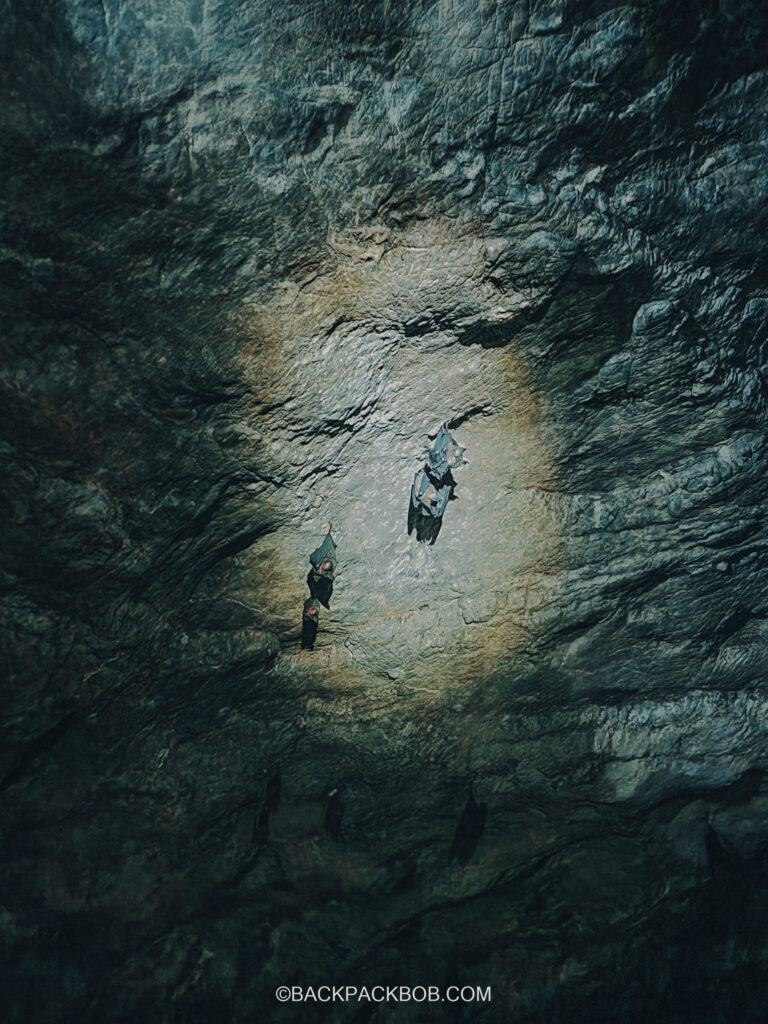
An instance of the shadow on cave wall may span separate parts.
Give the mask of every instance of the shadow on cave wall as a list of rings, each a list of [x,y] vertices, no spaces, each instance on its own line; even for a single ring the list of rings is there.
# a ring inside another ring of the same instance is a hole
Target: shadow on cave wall
[[[706,837],[709,877],[689,900],[658,909],[638,928],[623,936],[614,935],[601,966],[587,982],[563,980],[556,993],[541,1009],[519,1018],[529,1024],[546,1021],[561,1024],[586,1020],[601,1024],[614,1024],[619,1000],[622,1020],[630,1024],[644,1024],[651,1019],[668,1024],[686,1024],[693,1019],[702,1024],[728,1024],[736,1020],[756,1024],[768,1014],[768,987],[764,973],[746,950],[765,949],[768,942],[764,911],[768,901],[768,850],[747,860],[725,847],[711,828]]]

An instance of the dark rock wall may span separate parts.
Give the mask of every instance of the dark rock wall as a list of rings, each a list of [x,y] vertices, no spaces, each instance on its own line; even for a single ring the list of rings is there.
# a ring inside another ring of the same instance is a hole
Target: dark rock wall
[[[276,984],[491,984],[493,1001],[444,1011],[463,1021],[761,1022],[768,1012],[768,742],[766,670],[766,344],[768,340],[768,13],[755,2],[334,1],[5,0],[2,51],[2,662],[2,982],[9,1021],[373,1021],[438,1019],[443,1007],[336,1005],[320,1013],[274,1000]],[[428,436],[446,420],[468,453],[434,547],[405,535],[409,486]],[[300,647],[307,558],[332,520],[343,568],[312,652]]]

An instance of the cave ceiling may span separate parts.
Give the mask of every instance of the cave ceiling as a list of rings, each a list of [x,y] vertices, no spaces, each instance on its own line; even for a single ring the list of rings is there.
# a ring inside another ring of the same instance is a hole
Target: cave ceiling
[[[253,1021],[473,1021],[742,1024],[768,1016],[768,782],[766,375],[768,317],[768,14],[758,1],[605,3],[600,0],[370,0],[173,0],[10,0],[5,4],[0,136],[3,150],[0,607],[3,713],[0,777],[3,990],[11,1021],[200,1024]],[[279,1003],[276,985],[491,985],[492,1001],[440,1009],[416,1004]],[[434,544],[407,533],[411,483],[442,423],[467,451]],[[341,570],[311,650],[301,643],[308,560],[331,524]]]

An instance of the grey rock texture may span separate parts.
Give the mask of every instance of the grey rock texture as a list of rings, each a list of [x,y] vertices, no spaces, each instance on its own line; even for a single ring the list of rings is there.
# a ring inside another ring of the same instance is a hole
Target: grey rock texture
[[[2,985],[10,1022],[480,1021],[732,1024],[768,1016],[768,780],[766,381],[768,326],[768,13],[758,1],[424,0],[265,0],[5,0],[2,64],[2,576]],[[406,536],[409,488],[430,434],[445,420],[467,454],[436,545]],[[491,1003],[281,1005],[276,985],[437,985],[491,985]],[[308,557],[332,521],[342,570],[312,652],[300,647]]]

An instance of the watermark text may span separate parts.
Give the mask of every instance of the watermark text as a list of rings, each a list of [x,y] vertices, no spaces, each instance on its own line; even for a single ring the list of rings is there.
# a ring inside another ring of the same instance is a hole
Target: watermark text
[[[276,999],[280,1002],[309,1003],[365,1002],[370,1003],[437,1003],[441,1002],[458,1003],[490,1003],[492,996],[490,986],[452,985],[442,988],[438,986],[407,985],[385,986],[381,985],[365,986],[339,985],[321,985],[317,986],[307,985],[278,986],[275,992]]]

